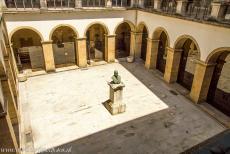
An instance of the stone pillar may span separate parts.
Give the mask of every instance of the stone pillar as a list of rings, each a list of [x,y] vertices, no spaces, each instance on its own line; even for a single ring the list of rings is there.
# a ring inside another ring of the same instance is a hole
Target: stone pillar
[[[86,42],[86,38],[79,38],[75,39],[76,43],[74,44],[76,44],[77,54],[76,52],[77,65],[80,67],[87,67],[87,51],[86,46],[87,46]]]
[[[106,0],[106,7],[112,7],[112,0]]]
[[[6,0],[1,0],[0,3],[0,11],[7,9],[7,7],[5,1]]]
[[[40,8],[43,9],[47,9],[47,0],[40,0]]]
[[[206,100],[208,92],[212,77],[214,69],[215,69],[215,64],[207,64],[201,61],[197,61],[195,73],[194,72],[194,77],[192,87],[190,93],[190,98],[196,103],[200,103],[198,102],[204,101]]]
[[[161,0],[154,0],[154,9],[156,10],[160,10],[161,8]]]
[[[131,32],[130,35],[130,54],[129,55],[134,57],[135,53],[134,55],[135,51],[135,45],[136,47],[135,41],[136,43],[135,38],[136,40],[135,32]]]
[[[75,8],[82,8],[82,0],[75,0]]]
[[[187,0],[178,0],[177,3],[176,9],[176,13],[184,15],[186,12],[187,2],[188,4]]]
[[[130,56],[134,56],[136,58],[140,58],[141,54],[142,37],[142,33],[132,32],[131,33],[130,51]]]
[[[52,42],[54,41],[50,40],[52,41],[43,41],[42,44],[44,58],[46,71],[49,72],[55,71],[55,65],[53,51],[53,47]]]
[[[144,0],[138,0],[138,7],[143,8],[144,8]]]
[[[3,77],[1,79],[2,88],[4,97],[7,98],[6,100],[8,104],[8,110],[9,114],[12,124],[17,124],[18,122],[18,112],[17,110],[15,98],[13,94],[12,89],[10,85],[10,81],[7,78],[7,76]]]
[[[108,62],[114,62],[115,60],[115,35],[106,35],[105,38],[105,42],[106,46],[105,51],[105,61]]]
[[[158,53],[159,40],[157,40],[149,39],[148,37],[147,42],[147,51],[146,56],[145,67],[148,69],[156,68],[157,55]]]
[[[178,74],[180,61],[182,50],[180,49],[175,49],[168,47],[167,48],[167,56],[165,70],[164,77],[165,81],[169,83],[176,82]]]
[[[0,138],[1,140],[0,145],[1,149],[18,149],[18,146],[16,138],[9,115],[6,113],[0,113]],[[8,152],[5,152],[5,154],[6,153]],[[3,151],[0,152],[3,152],[4,153]]]
[[[131,0],[130,8],[131,7],[135,7],[136,5],[136,4],[135,0]]]
[[[225,10],[227,6],[227,5],[220,2],[212,2],[211,6],[212,4],[211,17],[217,19],[221,19],[225,17]]]

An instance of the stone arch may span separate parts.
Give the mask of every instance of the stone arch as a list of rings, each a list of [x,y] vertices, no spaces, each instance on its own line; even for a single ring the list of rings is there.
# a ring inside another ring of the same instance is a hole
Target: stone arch
[[[136,57],[139,57],[145,61],[146,61],[147,47],[147,40],[149,35],[149,31],[147,26],[144,22],[140,22],[137,27],[136,32],[136,42],[137,46],[136,53]]]
[[[166,29],[162,27],[157,27],[154,31],[152,35],[152,39],[155,40],[159,40],[160,37],[163,31],[165,34],[166,34],[168,42],[167,40],[167,46],[170,46],[170,38],[168,33]]]
[[[142,22],[139,22],[138,26],[137,24],[136,32],[142,32],[144,27],[146,28],[148,35],[149,33],[149,29],[145,22],[141,21]]]
[[[131,32],[135,29],[134,28],[133,26],[132,28],[128,22],[121,22],[116,28],[114,34],[115,32],[115,57],[118,58],[126,57],[130,55],[131,36]]]
[[[55,26],[51,31],[50,36],[49,36],[52,41],[53,51],[55,66],[56,68],[69,66],[76,65],[77,58],[76,53],[76,47],[75,39],[78,35],[77,31],[76,30],[73,26],[64,24],[62,24]]]
[[[219,48],[218,48],[212,51],[208,56],[205,61],[205,63],[210,64],[216,63],[215,62],[219,56],[225,52],[230,52],[230,47],[221,47]]]
[[[89,28],[94,25],[98,25],[102,26],[106,34],[109,35],[110,33],[109,29],[108,28],[105,23],[98,21],[94,22],[93,22],[88,25],[87,26],[85,29],[84,33],[84,37],[88,36],[86,35]]]
[[[117,30],[117,29],[121,24],[126,23],[128,24],[131,30],[131,31],[135,31],[135,26],[132,22],[128,20],[125,20],[117,24],[115,28],[114,29],[113,34],[115,34]]]
[[[167,51],[167,47],[169,47],[170,39],[169,41],[169,36],[166,30],[162,27],[157,27],[159,28],[156,28],[152,35],[152,38],[155,43],[154,45],[156,46],[156,51],[157,49],[156,54],[157,52],[156,57],[156,61],[154,62],[154,66],[152,66],[164,74],[165,70],[166,63]]]
[[[99,61],[103,61],[106,60],[108,54],[107,45],[108,38],[106,37],[109,33],[109,30],[105,24],[100,22],[94,22],[90,24],[89,24],[87,28],[86,29],[85,34],[84,34],[86,38],[87,54],[88,64],[94,63]]]
[[[15,33],[16,32],[23,29],[28,29],[33,31],[39,35],[41,39],[41,41],[44,41],[44,37],[43,37],[42,33],[41,33],[35,28],[28,26],[21,26],[16,28],[10,32],[9,37],[10,42],[12,42],[12,37]]]
[[[67,27],[71,29],[72,29],[76,36],[77,38],[79,36],[78,32],[75,27],[71,26],[73,25],[65,24],[60,24],[52,28],[49,34],[49,39],[52,40],[52,36],[55,30],[61,27]]]
[[[43,50],[41,42],[43,41],[43,38],[40,32],[35,29],[31,27],[19,27],[12,31],[10,35],[10,40],[12,44],[13,51],[15,55],[15,60],[17,63],[19,71],[22,72],[27,69],[31,69],[33,71],[41,70],[45,69],[45,63],[44,59]]]
[[[177,61],[173,69],[175,70],[179,70],[177,72],[177,74],[175,74],[175,81],[177,82],[190,91],[192,89],[193,81],[196,69],[197,61],[200,60],[201,54],[200,55],[200,50],[198,44],[195,39],[191,36],[187,35],[181,35],[176,41],[174,45],[174,57]]]
[[[174,49],[181,49],[186,40],[188,39],[192,40],[197,48],[198,54],[199,52],[199,58],[201,56],[200,52],[200,48],[195,38],[189,35],[181,35],[183,36],[179,36],[177,39],[174,44]]]
[[[207,95],[206,101],[211,105],[213,106],[227,115],[230,116],[230,103],[229,105],[230,99],[230,71],[229,73],[230,67],[230,47],[222,47],[214,50],[209,54],[205,62],[208,65],[212,66],[211,69],[207,75],[206,81],[210,81],[208,84]]]

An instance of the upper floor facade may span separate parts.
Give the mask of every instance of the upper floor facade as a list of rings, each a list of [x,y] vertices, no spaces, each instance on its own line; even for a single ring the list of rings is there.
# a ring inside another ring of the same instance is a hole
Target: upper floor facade
[[[31,12],[31,11],[36,12],[42,12],[47,11],[51,12],[56,11],[74,11],[93,10],[98,9],[96,10],[132,9],[141,9],[149,12],[156,13],[183,18],[191,20],[208,22],[209,23],[230,24],[230,0],[1,0],[0,4],[2,11],[6,13]]]

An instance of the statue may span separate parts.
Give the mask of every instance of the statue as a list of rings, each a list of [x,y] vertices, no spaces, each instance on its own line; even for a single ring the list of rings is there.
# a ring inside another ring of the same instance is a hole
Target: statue
[[[103,104],[108,111],[113,115],[125,112],[126,108],[126,104],[123,101],[123,89],[125,86],[123,82],[121,82],[121,78],[118,74],[118,71],[116,70],[114,70],[114,75],[112,77],[112,81],[110,82],[108,82],[108,84],[110,88],[109,93],[109,99],[105,102]]]
[[[121,82],[121,78],[118,74],[118,71],[116,70],[115,69],[114,74],[112,77],[112,81],[109,83],[114,84],[120,84]]]

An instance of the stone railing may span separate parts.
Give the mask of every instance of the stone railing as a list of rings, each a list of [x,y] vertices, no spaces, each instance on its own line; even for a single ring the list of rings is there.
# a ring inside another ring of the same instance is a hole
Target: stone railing
[[[146,10],[146,11],[155,13],[157,12],[170,15],[184,17],[196,20],[202,20],[230,24],[230,0],[200,0],[198,1],[194,0],[193,1],[185,0],[139,0],[138,4],[134,6],[136,6],[141,9]]]
[[[2,8],[8,11],[13,10],[13,11],[18,10],[22,10],[41,9],[75,9],[103,7],[107,8],[116,7],[139,9],[145,10],[149,12],[158,12],[171,15],[177,16],[184,17],[197,20],[202,20],[221,23],[230,24],[230,0],[192,0],[194,1],[188,0],[3,0],[0,5],[2,5]]]
[[[48,8],[54,9],[58,9],[62,8],[66,9],[71,8],[93,7],[130,7],[131,5],[131,1],[135,1],[133,0],[1,0],[3,1],[1,5],[7,9],[16,9],[20,10],[25,9],[23,10],[32,9],[38,9],[42,8],[43,9],[45,8],[50,9]]]

